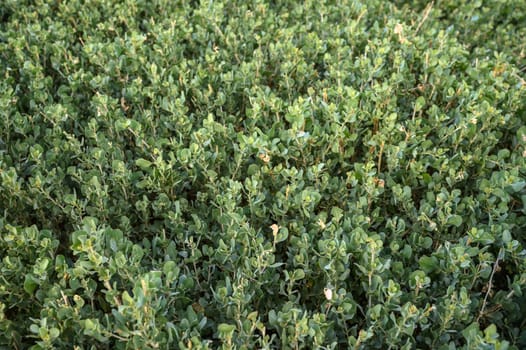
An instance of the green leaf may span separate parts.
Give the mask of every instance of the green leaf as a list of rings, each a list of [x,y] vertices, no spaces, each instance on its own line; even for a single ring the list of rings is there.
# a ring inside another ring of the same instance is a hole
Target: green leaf
[[[425,106],[426,102],[424,97],[423,96],[419,96],[415,102],[415,111],[418,112]]]
[[[302,279],[305,278],[305,273],[303,269],[297,269],[295,270],[294,271],[292,277],[293,280],[297,281]]]
[[[35,324],[31,324],[30,327],[30,331],[33,333],[38,334],[40,330],[40,327],[39,326]]]
[[[236,326],[234,325],[224,323],[220,323],[222,324],[219,324],[217,329],[220,334],[227,335],[233,333],[233,332],[236,328]]]
[[[288,237],[288,235],[289,233],[287,228],[285,227],[281,227],[277,233],[275,242],[277,243],[285,241]]]
[[[517,181],[519,182],[515,182],[509,185],[514,193],[520,192],[522,190],[526,187],[526,181]]]
[[[456,227],[460,227],[461,226],[463,221],[461,216],[459,215],[452,215],[448,218],[447,223],[447,224],[452,225]]]
[[[422,270],[427,274],[432,272],[436,269],[438,268],[438,260],[436,257],[432,256],[431,257],[427,256],[422,256],[419,260],[419,265]]]
[[[125,305],[133,305],[135,303],[133,299],[126,290],[122,294],[122,299]]]
[[[66,204],[70,204],[71,205],[75,204],[76,200],[76,196],[73,194],[66,194],[63,199]]]
[[[24,289],[27,293],[32,295],[35,290],[38,286],[37,279],[35,279],[32,275],[28,274],[26,274],[23,286]]]
[[[53,340],[59,337],[60,335],[60,330],[54,327],[49,330],[49,334],[52,340]]]
[[[502,233],[502,241],[506,244],[508,244],[512,239],[512,238],[511,234],[509,230],[504,230]]]
[[[152,164],[151,162],[145,159],[141,158],[140,158],[136,160],[135,163],[137,166],[144,170],[148,169]]]

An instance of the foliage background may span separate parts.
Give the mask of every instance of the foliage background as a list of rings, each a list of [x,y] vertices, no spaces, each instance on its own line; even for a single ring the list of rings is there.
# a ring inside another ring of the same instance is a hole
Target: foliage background
[[[0,345],[17,349],[235,348],[520,349],[526,347],[525,300],[526,126],[525,50],[526,6],[525,0],[451,1],[265,1],[72,0],[68,1],[4,0],[0,6],[0,282]]]

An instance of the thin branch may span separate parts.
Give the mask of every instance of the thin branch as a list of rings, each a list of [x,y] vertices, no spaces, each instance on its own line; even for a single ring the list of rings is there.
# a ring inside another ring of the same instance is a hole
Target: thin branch
[[[422,18],[418,25],[416,30],[414,34],[416,35],[417,34],[428,17],[431,10],[434,4],[434,1],[431,1],[426,7]]]
[[[483,315],[487,302],[487,300],[491,292],[493,285],[493,278],[495,273],[498,268],[498,264],[500,259],[503,252],[503,249],[501,248],[498,255],[493,267],[488,284],[487,290],[485,295],[481,309],[477,318],[477,323]]]
[[[378,159],[377,166],[378,175],[380,175],[382,162],[382,157],[384,149],[385,144],[384,141],[382,141],[380,146],[380,150],[378,155]]]

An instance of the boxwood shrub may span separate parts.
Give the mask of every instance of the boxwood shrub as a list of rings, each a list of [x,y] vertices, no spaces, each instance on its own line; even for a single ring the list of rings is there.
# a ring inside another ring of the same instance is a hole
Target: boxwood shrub
[[[21,349],[526,349],[526,177],[525,2],[508,0],[450,1],[348,0],[332,1],[142,0],[2,0],[0,14],[0,347]]]

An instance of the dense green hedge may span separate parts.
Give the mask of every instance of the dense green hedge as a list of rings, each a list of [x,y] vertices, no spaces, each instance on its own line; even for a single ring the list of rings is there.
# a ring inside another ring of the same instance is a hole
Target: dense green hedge
[[[526,345],[526,163],[526,2],[522,0],[454,1],[308,1],[34,0],[2,0],[0,12],[0,346],[16,349],[160,349],[251,348],[313,349],[524,349]]]

